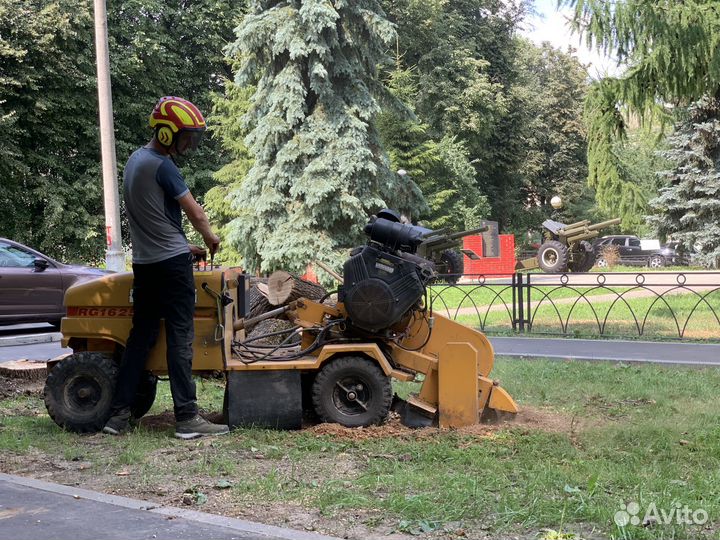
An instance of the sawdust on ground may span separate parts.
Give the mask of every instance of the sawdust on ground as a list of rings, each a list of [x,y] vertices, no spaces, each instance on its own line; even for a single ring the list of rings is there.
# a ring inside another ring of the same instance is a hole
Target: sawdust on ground
[[[390,419],[382,425],[359,428],[348,428],[341,425],[324,423],[310,426],[305,429],[318,436],[326,436],[351,441],[360,441],[377,438],[397,438],[418,440],[427,439],[450,433],[455,433],[480,438],[492,438],[501,429],[517,429],[521,430],[534,429],[555,433],[561,433],[572,434],[581,428],[580,422],[577,418],[554,411],[538,408],[523,406],[519,414],[505,416],[491,424],[480,424],[453,429],[443,429],[435,427],[415,428],[410,428],[402,424],[398,415],[391,413]]]

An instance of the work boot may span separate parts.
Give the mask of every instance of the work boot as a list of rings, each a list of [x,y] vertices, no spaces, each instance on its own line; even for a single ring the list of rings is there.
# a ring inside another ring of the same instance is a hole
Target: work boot
[[[203,418],[199,415],[195,415],[194,417],[188,420],[180,421],[176,422],[175,437],[182,439],[194,439],[203,436],[217,435],[224,434],[229,432],[229,427],[226,425],[212,423]]]
[[[131,413],[129,407],[115,412],[111,418],[106,423],[102,431],[107,434],[118,435],[126,431],[130,428],[130,423]]]

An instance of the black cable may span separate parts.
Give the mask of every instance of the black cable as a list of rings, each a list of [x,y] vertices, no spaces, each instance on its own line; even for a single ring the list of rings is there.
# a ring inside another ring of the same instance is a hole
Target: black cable
[[[283,342],[264,355],[259,357],[256,352],[247,347],[243,342],[237,342],[237,345],[242,346],[254,357],[252,360],[241,360],[244,364],[249,364],[265,360],[281,362],[295,360],[313,352],[322,346],[334,340],[323,341],[322,339],[327,331],[333,326],[343,322],[343,318],[335,321],[332,321],[321,329],[312,344],[292,355],[280,357],[269,358],[273,353],[280,349],[285,342],[293,336],[288,336]]]
[[[339,292],[339,289],[334,290],[327,293],[317,302],[321,304],[327,299],[334,294],[338,293]]]
[[[419,347],[415,348],[407,348],[401,345],[400,341],[395,341],[398,347],[406,351],[411,352],[415,352],[420,350],[426,346],[430,339],[432,334],[433,329],[430,325],[430,321],[428,319],[428,333],[425,340]]]

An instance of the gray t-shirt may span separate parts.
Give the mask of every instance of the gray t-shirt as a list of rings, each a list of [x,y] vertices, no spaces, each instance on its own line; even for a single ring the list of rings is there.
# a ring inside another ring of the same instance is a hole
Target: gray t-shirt
[[[134,152],[129,159],[124,170],[124,199],[130,227],[130,234],[132,242],[132,260],[134,264],[146,264],[158,262],[190,251],[187,240],[182,228],[182,214],[178,199],[189,192],[181,173],[171,159],[154,150],[143,147]]]

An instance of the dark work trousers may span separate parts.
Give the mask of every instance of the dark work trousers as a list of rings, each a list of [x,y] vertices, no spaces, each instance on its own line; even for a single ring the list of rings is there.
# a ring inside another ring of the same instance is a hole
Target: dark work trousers
[[[133,326],[129,335],[118,376],[113,404],[114,412],[131,406],[134,401],[140,379],[150,351],[157,341],[161,319],[164,318],[167,348],[167,363],[176,421],[184,421],[197,415],[196,388],[191,372],[192,360],[193,323],[195,296],[191,253],[185,253],[156,263],[146,264],[133,264]]]

